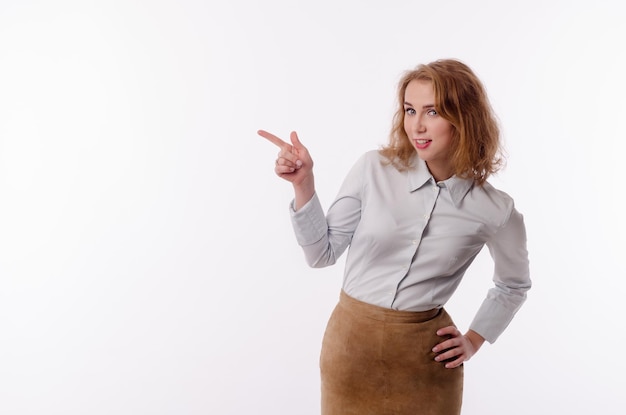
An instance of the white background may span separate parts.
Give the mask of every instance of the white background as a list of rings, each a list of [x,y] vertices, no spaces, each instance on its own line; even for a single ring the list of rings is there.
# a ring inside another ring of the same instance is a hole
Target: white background
[[[490,181],[513,196],[526,219],[534,285],[527,302],[504,335],[467,363],[464,414],[621,414],[626,403],[623,391],[626,224],[623,213],[626,93],[625,15],[615,1],[338,1],[241,0],[237,1],[146,0],[68,1],[0,0],[0,414],[317,414],[319,410],[318,356],[325,323],[338,298],[344,263],[321,270],[308,269],[293,235],[287,209],[292,189],[272,173],[277,149],[255,134],[261,127],[286,138],[294,128],[315,158],[318,193],[327,208],[348,169],[362,152],[384,145],[392,117],[396,84],[404,70],[438,58],[459,58],[469,64],[484,82],[502,125],[509,166]],[[489,287],[492,269],[488,254],[481,254],[447,308],[464,331]]]

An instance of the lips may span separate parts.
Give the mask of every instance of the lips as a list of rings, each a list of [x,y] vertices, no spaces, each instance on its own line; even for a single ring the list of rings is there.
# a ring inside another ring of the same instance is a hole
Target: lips
[[[419,149],[424,149],[428,147],[432,141],[431,139],[415,139],[414,141],[413,139],[416,148]]]

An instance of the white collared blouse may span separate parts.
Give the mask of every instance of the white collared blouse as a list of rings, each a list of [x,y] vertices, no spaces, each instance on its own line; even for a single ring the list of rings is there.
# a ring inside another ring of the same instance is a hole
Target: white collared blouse
[[[335,200],[325,215],[317,194],[296,213],[291,202],[290,208],[292,221],[298,243],[302,246],[308,264],[314,268],[333,265],[349,246],[342,289],[356,299],[379,306],[398,310],[421,311],[444,306],[458,286],[466,270],[486,244],[494,261],[494,288],[490,290],[469,327],[492,343],[502,333],[526,298],[526,293],[531,287],[525,228],[522,215],[515,209],[513,199],[488,183],[478,187],[473,181],[456,177],[436,182],[423,161],[415,156],[412,169],[401,172],[386,161],[378,151],[369,151],[358,160],[345,179]]]

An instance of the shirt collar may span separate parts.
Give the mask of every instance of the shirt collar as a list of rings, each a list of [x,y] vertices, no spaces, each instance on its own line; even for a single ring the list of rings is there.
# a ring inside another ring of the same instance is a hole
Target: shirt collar
[[[410,166],[412,166],[408,172],[408,177],[409,191],[412,192],[422,187],[428,183],[437,184],[438,186],[447,188],[454,204],[458,208],[465,196],[473,186],[474,182],[470,179],[463,179],[456,176],[453,176],[446,180],[437,183],[428,170],[426,163],[415,155]]]
[[[411,161],[409,170],[408,171],[408,177],[409,191],[412,192],[422,187],[431,180],[432,180],[434,184],[434,179],[430,173],[425,162],[416,155],[414,155]]]

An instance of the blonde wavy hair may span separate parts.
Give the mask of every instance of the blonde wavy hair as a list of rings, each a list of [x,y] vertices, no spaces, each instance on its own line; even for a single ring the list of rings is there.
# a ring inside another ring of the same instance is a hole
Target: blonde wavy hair
[[[446,59],[423,64],[412,70],[405,73],[398,84],[397,97],[397,109],[394,115],[388,144],[379,150],[388,161],[401,171],[409,169],[415,150],[404,129],[404,112],[405,92],[408,85],[413,80],[432,81],[435,99],[435,108],[439,115],[451,123],[453,127],[452,145],[453,145],[451,160],[455,176],[472,179],[481,186],[490,175],[498,171],[503,165],[503,153],[500,141],[500,131],[497,120],[481,82],[467,65],[455,59]]]

